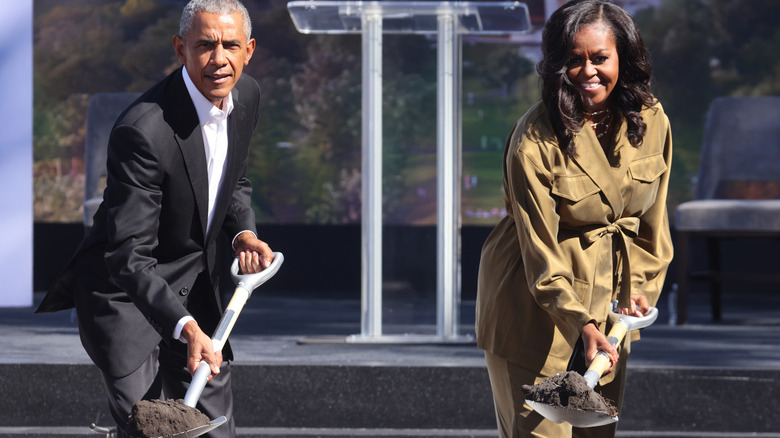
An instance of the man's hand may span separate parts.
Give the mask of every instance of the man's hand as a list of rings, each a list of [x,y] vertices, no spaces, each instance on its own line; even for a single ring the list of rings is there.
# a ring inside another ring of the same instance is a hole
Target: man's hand
[[[220,372],[220,367],[223,360],[221,351],[215,352],[214,353],[212,339],[201,330],[195,321],[189,321],[184,325],[181,335],[187,342],[187,368],[191,375],[193,375],[201,361],[205,360],[209,365],[211,369],[211,375],[208,380],[209,381]]]
[[[614,371],[615,364],[618,362],[619,356],[616,347],[611,345],[603,334],[599,330],[595,323],[588,323],[582,330],[582,338],[585,351],[585,364],[589,368],[599,351],[604,351],[610,356],[610,364],[609,368],[605,370],[604,374]]]
[[[242,233],[236,238],[234,243],[235,251],[235,256],[239,258],[240,269],[243,274],[250,274],[259,272],[267,268],[273,261],[274,257],[273,252],[269,246],[264,242],[256,238],[252,232],[247,231]]]

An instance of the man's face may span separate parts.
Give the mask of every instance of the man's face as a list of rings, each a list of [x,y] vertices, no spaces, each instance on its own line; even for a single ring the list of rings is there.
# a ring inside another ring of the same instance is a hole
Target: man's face
[[[178,59],[185,65],[191,79],[199,91],[217,107],[222,108],[222,101],[230,92],[237,82],[245,65],[247,65],[252,56],[255,46],[254,38],[248,41],[243,29],[243,16],[239,12],[228,15],[221,15],[202,12],[194,15],[191,29],[187,35],[175,36],[173,42]]]

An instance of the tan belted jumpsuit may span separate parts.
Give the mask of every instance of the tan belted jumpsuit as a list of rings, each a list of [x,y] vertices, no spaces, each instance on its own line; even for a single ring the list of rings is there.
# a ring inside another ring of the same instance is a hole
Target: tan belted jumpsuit
[[[610,328],[609,315],[611,300],[619,300],[622,307],[628,307],[629,295],[644,294],[652,306],[657,302],[673,252],[666,205],[672,154],[672,142],[669,122],[660,104],[641,112],[647,127],[642,145],[635,149],[627,139],[625,122],[618,128],[615,147],[610,157],[606,156],[593,130],[587,124],[575,137],[577,156],[572,158],[559,148],[545,105],[539,102],[518,121],[507,143],[504,155],[504,197],[507,213],[485,241],[480,263],[476,312],[476,331],[479,346],[486,354],[502,436],[530,436],[531,428],[543,436],[560,437],[570,434],[523,406],[520,384],[533,384],[566,370],[582,328],[593,319],[604,333]],[[621,403],[629,339],[622,346],[620,362],[615,372],[602,378],[600,383],[615,402]],[[613,427],[603,434],[594,436],[612,436]],[[639,339],[634,332],[629,338]]]

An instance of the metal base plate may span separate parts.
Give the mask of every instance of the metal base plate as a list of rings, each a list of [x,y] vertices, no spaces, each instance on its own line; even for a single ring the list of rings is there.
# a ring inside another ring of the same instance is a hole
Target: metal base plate
[[[473,335],[459,335],[447,337],[438,335],[401,334],[403,335],[388,335],[370,336],[358,335],[340,336],[336,335],[332,336],[315,336],[300,338],[298,344],[387,344],[410,345],[455,344],[475,344],[476,341]]]

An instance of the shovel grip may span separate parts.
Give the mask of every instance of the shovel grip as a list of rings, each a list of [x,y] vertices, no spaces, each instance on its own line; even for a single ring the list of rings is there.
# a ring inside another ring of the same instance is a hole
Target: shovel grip
[[[274,252],[274,259],[270,266],[259,273],[249,274],[240,274],[239,260],[236,256],[231,266],[231,276],[236,284],[245,288],[249,291],[250,294],[258,287],[274,276],[281,266],[284,260],[284,255],[280,252]]]

